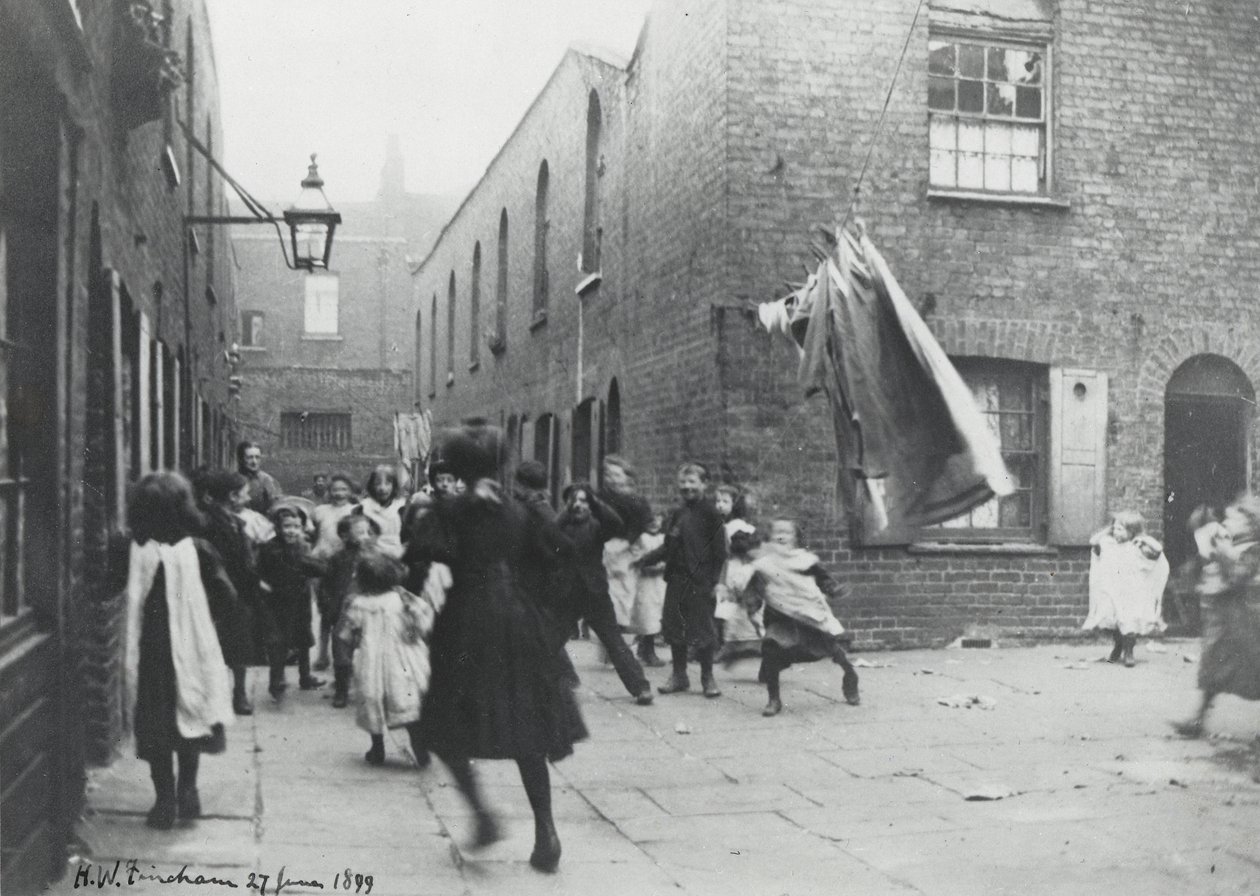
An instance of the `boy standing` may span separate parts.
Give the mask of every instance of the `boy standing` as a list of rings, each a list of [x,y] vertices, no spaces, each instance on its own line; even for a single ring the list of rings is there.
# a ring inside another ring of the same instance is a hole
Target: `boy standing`
[[[657,689],[662,695],[685,691],[690,687],[687,671],[688,648],[693,649],[701,667],[701,683],[705,697],[716,698],[722,694],[713,677],[713,658],[717,643],[714,615],[716,604],[715,590],[726,560],[726,541],[722,519],[711,501],[704,496],[708,473],[696,463],[685,463],[678,469],[677,482],[681,503],[670,515],[666,523],[664,544],[635,561],[637,566],[649,566],[664,560],[665,566],[666,593],[661,625],[662,636],[672,650],[672,673],[668,681]]]

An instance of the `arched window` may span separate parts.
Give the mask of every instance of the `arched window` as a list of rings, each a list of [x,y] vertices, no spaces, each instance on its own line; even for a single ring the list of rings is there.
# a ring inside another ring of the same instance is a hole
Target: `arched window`
[[[423,319],[421,310],[416,311],[415,322],[414,365],[413,369],[414,379],[415,399],[418,404],[422,396],[422,341]]]
[[[453,383],[454,375],[456,307],[456,281],[455,272],[451,271],[449,275],[447,313],[447,356],[448,360],[447,379],[448,386]]]
[[[470,344],[469,363],[471,368],[479,364],[480,352],[480,298],[481,276],[481,245],[479,241],[475,244],[472,265],[472,276],[470,288]]]
[[[599,182],[602,165],[602,147],[601,142],[602,120],[601,104],[597,92],[592,89],[589,94],[587,116],[585,181],[585,195],[582,260],[582,270],[589,273],[599,271],[602,236],[602,229],[599,222]]]
[[[537,182],[535,213],[535,242],[533,316],[535,323],[545,318],[548,304],[549,278],[547,266],[547,233],[549,228],[548,211],[549,173],[548,163],[544,160],[540,165]]]
[[[617,379],[613,378],[609,387],[606,409],[605,432],[606,451],[610,454],[619,454],[623,449],[620,390]]]
[[[499,223],[497,254],[496,303],[496,317],[495,332],[499,352],[506,348],[507,324],[508,260],[508,217],[506,208],[502,208]]]
[[[437,386],[437,358],[436,354],[437,340],[437,296],[434,292],[431,302],[429,337],[430,350],[429,355],[429,375],[430,397],[435,397]]]

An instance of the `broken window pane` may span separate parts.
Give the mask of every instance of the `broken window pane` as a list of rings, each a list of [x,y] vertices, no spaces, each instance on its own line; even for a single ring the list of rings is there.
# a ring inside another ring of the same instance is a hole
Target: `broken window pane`
[[[1017,87],[1016,95],[1015,113],[1017,117],[1024,118],[1040,119],[1042,114],[1041,92],[1040,88],[1030,87]]]
[[[956,71],[955,62],[955,44],[939,41],[929,41],[929,63],[928,70],[930,74],[950,76],[954,75]]]
[[[929,77],[929,109],[952,111],[955,109],[955,81],[951,78]]]
[[[958,49],[958,62],[959,74],[965,78],[984,79],[985,54],[983,47],[967,44],[959,44]]]
[[[1041,54],[1037,52],[1018,50],[1006,50],[1007,66],[1011,76],[1008,80],[1021,84],[1037,85],[1041,83],[1042,77],[1042,69]]]
[[[1014,109],[1016,88],[1010,85],[987,84],[987,98],[986,111],[991,115],[1009,117],[1013,114]]]
[[[982,113],[984,108],[984,82],[977,81],[959,80],[958,85],[958,110],[962,112]]]

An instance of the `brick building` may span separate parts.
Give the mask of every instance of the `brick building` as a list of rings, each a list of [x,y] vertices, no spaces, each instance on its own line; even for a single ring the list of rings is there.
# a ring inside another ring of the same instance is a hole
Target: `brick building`
[[[123,528],[126,484],[144,471],[217,460],[231,438],[226,426],[230,369],[224,348],[236,340],[232,273],[221,232],[185,226],[185,215],[222,212],[222,186],[180,128],[185,125],[205,147],[221,146],[216,75],[202,0],[118,3],[6,0],[0,4],[0,317],[4,327],[0,364],[0,781],[4,811],[0,883],[5,893],[34,892],[63,867],[64,848],[81,804],[85,762],[108,760],[118,735],[117,663],[121,602],[102,579],[108,535]]]
[[[656,5],[628,63],[570,50],[417,272],[420,390],[439,422],[475,412],[502,420],[524,456],[546,457],[560,478],[585,478],[601,450],[619,449],[641,465],[650,497],[666,501],[675,463],[691,457],[757,493],[764,516],[783,511],[801,517],[810,543],[853,587],[839,613],[861,644],[893,647],[944,643],[979,625],[1011,638],[1070,635],[1086,614],[1087,537],[1114,511],[1135,508],[1166,541],[1173,564],[1186,557],[1185,518],[1198,502],[1222,502],[1253,482],[1255,385],[1260,369],[1255,292],[1260,276],[1256,211],[1260,25],[1245,4],[1203,4],[1159,10],[1124,0],[883,0],[863,6],[832,0],[709,0]],[[1016,494],[942,528],[917,531],[866,532],[834,497],[835,457],[826,405],[800,396],[793,349],[758,330],[749,303],[778,297],[803,276],[814,228],[843,219],[864,168],[857,214],[975,393],[1020,484]],[[1194,622],[1192,610],[1169,603],[1173,622]],[[479,335],[489,328],[500,337],[489,355]]]
[[[345,471],[361,485],[374,464],[394,460],[394,413],[412,410],[413,315],[408,261],[427,251],[454,202],[440,197],[407,193],[398,141],[390,137],[379,195],[372,202],[338,203],[334,177],[327,187],[344,221],[335,234],[330,272],[309,275],[289,270],[275,249],[275,235],[239,227],[233,235],[237,264],[237,302],[241,322],[242,394],[236,422],[244,436],[261,444],[266,469],[294,494],[307,488],[316,472]]]

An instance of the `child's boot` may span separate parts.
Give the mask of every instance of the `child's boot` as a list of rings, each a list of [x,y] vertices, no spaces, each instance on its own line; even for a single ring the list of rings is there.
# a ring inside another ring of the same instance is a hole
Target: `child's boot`
[[[711,647],[698,652],[698,657],[701,668],[701,684],[704,696],[711,699],[721,697],[721,691],[717,685],[713,673],[713,651]]]
[[[1131,668],[1135,666],[1134,651],[1136,640],[1136,634],[1129,634],[1124,636],[1123,649],[1123,657],[1122,659],[1124,667]]]
[[[650,635],[641,635],[638,640],[638,656],[641,662],[644,667],[661,667],[665,665],[664,661],[656,655],[654,637]]]
[[[365,754],[365,759],[369,765],[378,766],[383,765],[385,761],[384,740],[383,735],[371,734],[371,747]]]
[[[285,680],[285,668],[282,662],[278,663],[273,661],[270,667],[269,674],[269,692],[273,699],[278,702],[282,699],[287,688]]]
[[[313,690],[322,687],[325,683],[324,679],[318,678],[311,674],[309,650],[304,647],[299,653],[298,657],[299,677],[299,686],[301,690]]]
[[[232,669],[234,678],[233,687],[233,712],[239,716],[253,715],[253,706],[247,695],[247,670],[245,666],[236,666]]]
[[[687,670],[687,645],[671,645],[672,665],[672,674],[666,683],[658,687],[658,691],[662,694],[668,694],[688,691],[690,686]]]
[[[348,704],[348,693],[352,667],[344,664],[338,664],[333,667],[334,671],[334,693],[331,706],[338,709],[343,708]]]
[[[1113,664],[1119,662],[1123,655],[1123,638],[1118,629],[1112,632],[1113,640],[1113,648],[1106,661]]]
[[[321,631],[318,657],[313,666],[314,671],[324,671],[328,670],[331,664],[329,648],[330,633],[321,626]]]
[[[783,709],[780,694],[780,688],[779,673],[765,675],[765,682],[767,689],[768,701],[761,714],[766,717],[772,717],[778,715]]]
[[[561,855],[561,844],[551,814],[547,812],[542,818],[536,816],[535,825],[535,845],[529,860],[531,866],[537,870],[552,874],[557,870]]]
[[[151,828],[167,831],[173,827],[176,815],[175,783],[171,757],[169,754],[159,760],[150,760],[150,770],[156,796],[155,803],[146,816],[146,825]]]

